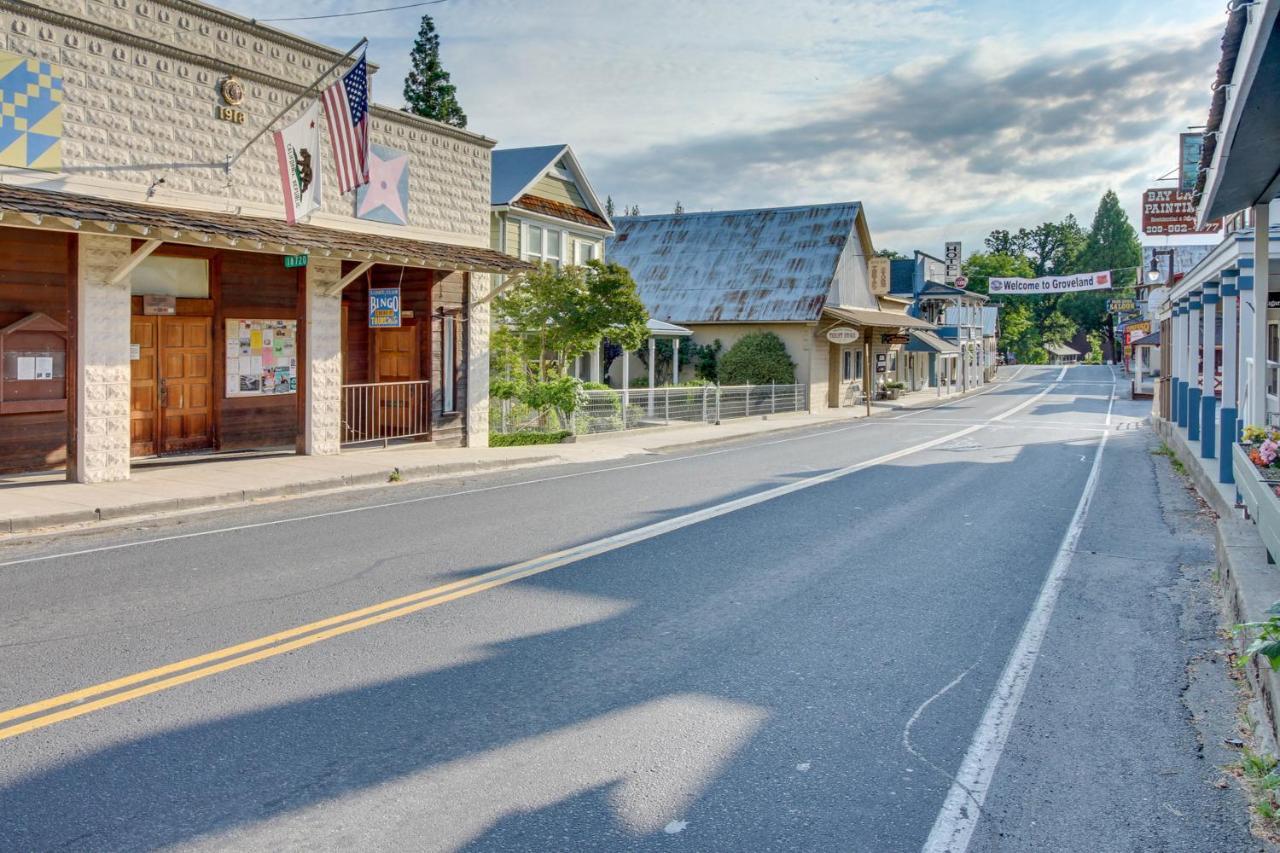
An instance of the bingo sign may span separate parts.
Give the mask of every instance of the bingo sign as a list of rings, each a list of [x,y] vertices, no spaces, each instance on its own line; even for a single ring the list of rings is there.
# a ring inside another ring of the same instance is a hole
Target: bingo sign
[[[399,288],[369,288],[369,312],[368,327],[373,328],[399,328],[401,324],[401,292]]]

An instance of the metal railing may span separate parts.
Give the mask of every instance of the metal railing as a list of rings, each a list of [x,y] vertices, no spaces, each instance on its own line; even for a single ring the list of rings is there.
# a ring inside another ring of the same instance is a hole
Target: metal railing
[[[582,391],[578,408],[571,418],[572,431],[577,435],[594,434],[663,425],[679,422],[715,423],[725,419],[758,416],[807,410],[807,385],[715,386],[717,385]]]
[[[428,380],[349,384],[342,386],[342,444],[355,444],[380,441],[385,445],[391,440],[428,435],[430,430],[431,388]]]

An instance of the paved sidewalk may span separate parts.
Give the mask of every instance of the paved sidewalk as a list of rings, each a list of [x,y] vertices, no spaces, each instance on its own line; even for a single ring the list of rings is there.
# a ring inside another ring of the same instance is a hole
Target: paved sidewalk
[[[216,458],[175,458],[135,464],[129,481],[98,484],[67,483],[61,472],[0,478],[0,536],[40,530],[235,505],[335,490],[386,485],[396,470],[404,481],[562,463],[606,461],[636,455],[866,417],[865,406],[813,414],[795,413],[729,420],[719,424],[688,424],[595,436],[567,444],[504,448],[437,448],[427,444],[409,444],[387,448],[348,450],[337,456],[301,456],[283,452]],[[934,392],[916,392],[894,402],[873,402],[873,414],[904,408],[925,407],[965,396],[958,394],[939,399]]]

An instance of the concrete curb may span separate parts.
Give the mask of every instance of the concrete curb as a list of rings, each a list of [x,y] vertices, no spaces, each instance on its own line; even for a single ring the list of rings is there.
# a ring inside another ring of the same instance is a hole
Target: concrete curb
[[[1267,551],[1253,523],[1244,519],[1240,510],[1228,501],[1178,429],[1168,421],[1153,416],[1152,423],[1157,433],[1183,463],[1197,491],[1218,515],[1215,536],[1216,561],[1219,577],[1230,616],[1234,622],[1265,621],[1267,609],[1280,600],[1280,569],[1267,563]],[[1262,658],[1254,658],[1245,667],[1250,682],[1260,699],[1267,734],[1273,744],[1280,739],[1280,675]],[[1230,641],[1240,654],[1247,645],[1241,637]]]
[[[26,533],[56,528],[141,518],[193,510],[235,507],[271,499],[308,495],[354,488],[388,484],[394,466],[386,469],[255,489],[236,490],[213,495],[148,501],[131,504],[29,516],[0,520],[0,533]],[[514,460],[482,460],[463,462],[416,465],[399,469],[402,483],[463,474],[512,470],[566,460],[562,456],[548,455]]]

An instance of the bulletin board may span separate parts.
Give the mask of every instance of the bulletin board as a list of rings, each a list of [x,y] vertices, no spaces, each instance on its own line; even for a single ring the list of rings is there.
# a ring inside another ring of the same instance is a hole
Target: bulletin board
[[[272,396],[297,392],[297,320],[270,320],[226,319],[226,362],[225,376],[227,397]]]

